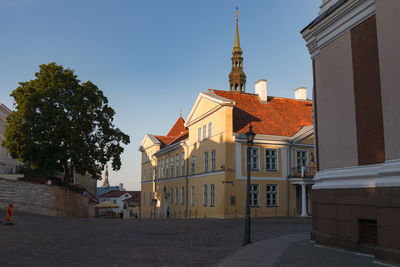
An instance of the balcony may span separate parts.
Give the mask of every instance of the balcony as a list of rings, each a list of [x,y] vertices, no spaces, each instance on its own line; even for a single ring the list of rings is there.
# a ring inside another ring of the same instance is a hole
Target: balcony
[[[299,167],[295,167],[291,168],[291,171],[290,178],[312,178],[315,176],[316,172],[316,167],[310,167],[303,166]]]

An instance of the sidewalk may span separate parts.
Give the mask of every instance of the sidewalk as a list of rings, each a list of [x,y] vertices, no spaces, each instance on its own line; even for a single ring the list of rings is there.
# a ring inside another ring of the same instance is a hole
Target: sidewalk
[[[306,233],[294,234],[261,241],[243,247],[216,265],[220,267],[245,266],[313,266],[317,267],[324,266],[373,266],[377,267],[382,266],[395,266],[382,263],[376,260],[373,255],[365,254],[321,246],[316,244],[308,238],[310,235],[307,231]]]

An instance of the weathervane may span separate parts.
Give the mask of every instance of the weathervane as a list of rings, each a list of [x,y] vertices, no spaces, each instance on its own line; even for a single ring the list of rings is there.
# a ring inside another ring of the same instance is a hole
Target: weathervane
[[[238,21],[238,17],[240,14],[238,4],[237,2],[236,9],[236,15],[235,20]]]

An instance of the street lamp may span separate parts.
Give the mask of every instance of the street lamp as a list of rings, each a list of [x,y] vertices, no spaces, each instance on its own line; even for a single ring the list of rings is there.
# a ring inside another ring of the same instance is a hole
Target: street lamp
[[[252,125],[250,124],[248,133],[247,131],[246,133],[247,149],[247,186],[246,195],[247,193],[246,200],[246,205],[245,226],[245,232],[243,245],[245,245],[251,243],[250,232],[250,190],[251,168],[251,149],[256,134],[252,131]]]

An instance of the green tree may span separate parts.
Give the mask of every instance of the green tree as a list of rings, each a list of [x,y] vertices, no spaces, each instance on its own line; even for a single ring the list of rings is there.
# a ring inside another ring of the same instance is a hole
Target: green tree
[[[7,119],[8,125],[6,129],[4,145],[8,150],[11,156],[23,162],[28,162],[34,170],[43,171],[55,171],[64,172],[63,184],[67,185],[74,171],[83,174],[87,173],[94,178],[99,179],[106,163],[111,160],[112,170],[119,170],[121,166],[121,160],[120,156],[124,149],[121,144],[130,144],[129,136],[125,134],[113,124],[114,111],[108,104],[108,100],[96,85],[89,81],[82,83],[71,69],[64,69],[62,65],[58,65],[54,63],[40,65],[40,71],[34,74],[36,78],[27,82],[20,82],[18,87],[11,94],[16,104],[16,110],[9,115]]]

